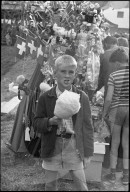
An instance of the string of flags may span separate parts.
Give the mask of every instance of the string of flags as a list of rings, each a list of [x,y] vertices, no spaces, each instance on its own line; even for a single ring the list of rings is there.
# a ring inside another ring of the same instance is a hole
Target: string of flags
[[[17,35],[17,41],[16,39],[15,49],[16,57],[20,59],[23,59],[25,56],[30,55],[31,55],[32,59],[37,59],[37,63],[42,65],[44,60],[47,56],[45,49],[46,49],[46,45],[37,37],[38,38],[33,38],[32,36],[28,35],[27,34],[26,39],[23,38]]]

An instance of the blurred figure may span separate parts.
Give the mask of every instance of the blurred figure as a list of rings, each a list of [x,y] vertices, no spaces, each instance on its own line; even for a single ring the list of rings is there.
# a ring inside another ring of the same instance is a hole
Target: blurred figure
[[[118,33],[116,33],[112,36],[118,38],[122,36]]]
[[[116,40],[118,40],[118,46],[129,47],[128,41],[127,38],[121,37],[120,37]]]
[[[11,37],[9,33],[9,32],[8,32],[5,37],[6,39],[6,43],[9,47],[12,43]]]
[[[108,36],[104,39],[103,44],[104,42],[104,47],[105,51],[103,55],[102,53],[100,56],[100,69],[98,81],[98,86],[95,92],[99,91],[104,85],[104,97],[105,99],[107,88],[107,83],[109,75],[113,70],[114,66],[110,64],[109,59],[111,55],[118,47],[118,43],[117,38],[116,38],[112,36]]]
[[[96,90],[95,89],[95,93],[101,89],[104,85],[104,99],[105,99],[107,91],[107,86],[108,80],[110,73],[114,72],[117,68],[116,64],[109,62],[109,59],[114,51],[117,49],[118,49],[118,42],[117,38],[112,36],[109,36],[104,39],[104,46],[105,50],[104,54],[101,54],[100,59],[100,69],[98,81],[98,86]],[[110,147],[106,146],[106,155],[105,153],[104,159],[103,166],[107,168],[109,167],[109,148]],[[122,148],[120,144],[119,151],[119,156],[122,160],[123,153],[122,155]],[[127,47],[123,47],[123,48],[127,53],[129,56],[129,48]],[[110,139],[109,138],[105,138],[105,141],[109,143],[110,141]]]
[[[95,91],[95,92],[99,91],[104,85],[104,99],[106,96],[107,88],[107,84],[110,73],[116,70],[116,65],[113,65],[113,63],[109,62],[109,60],[111,56],[112,53],[117,49],[118,49],[118,42],[117,38],[116,38],[112,36],[107,36],[104,40],[104,46],[105,50],[104,54],[101,54],[100,57],[100,69],[98,81],[98,86],[96,90]],[[128,47],[126,47],[122,46],[124,50],[125,50],[128,55],[129,55],[129,51]]]
[[[113,52],[110,58],[110,62],[117,65],[117,70],[109,75],[108,84],[107,94],[105,100],[104,108],[103,112],[102,117],[105,118],[108,116],[110,122],[112,141],[111,140],[110,160],[110,164],[111,172],[108,178],[109,178],[112,183],[115,183],[116,179],[116,168],[118,156],[118,150],[120,142],[121,129],[122,127],[122,137],[123,157],[123,176],[122,180],[123,184],[128,184],[129,182],[129,67],[128,60],[129,62],[129,57],[126,52],[123,48],[118,48],[117,50]]]

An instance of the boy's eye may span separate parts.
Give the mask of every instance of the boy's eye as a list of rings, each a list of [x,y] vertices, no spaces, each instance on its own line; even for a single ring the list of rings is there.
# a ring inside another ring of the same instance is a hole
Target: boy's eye
[[[68,73],[73,74],[74,74],[74,71],[71,71]]]
[[[61,70],[61,73],[66,74],[66,73],[70,74],[74,74],[74,71],[68,71],[68,72],[65,70]]]
[[[66,71],[65,70],[61,70],[62,73],[66,73]]]

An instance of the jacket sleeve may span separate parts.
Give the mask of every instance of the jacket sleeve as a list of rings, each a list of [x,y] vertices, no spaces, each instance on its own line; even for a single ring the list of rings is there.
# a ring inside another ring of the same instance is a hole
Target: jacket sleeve
[[[44,94],[40,96],[38,102],[36,112],[36,114],[34,118],[33,123],[34,130],[38,133],[45,133],[49,131],[51,131],[51,126],[49,126],[48,120],[49,122],[49,117],[47,117],[46,107],[45,102],[45,98]]]
[[[86,157],[93,156],[94,148],[94,130],[92,122],[91,110],[88,96],[83,92],[82,94],[83,113],[83,135],[84,151],[84,157]]]

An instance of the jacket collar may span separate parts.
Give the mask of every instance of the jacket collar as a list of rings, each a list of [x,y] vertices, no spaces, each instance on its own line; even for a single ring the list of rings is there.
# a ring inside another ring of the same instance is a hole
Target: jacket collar
[[[48,95],[48,96],[57,98],[56,89],[56,85],[51,89],[49,90]],[[73,84],[72,86],[72,91],[76,93],[77,93],[77,89]]]
[[[120,66],[119,70],[122,69],[129,69],[129,66],[127,65],[122,66],[124,65]]]

